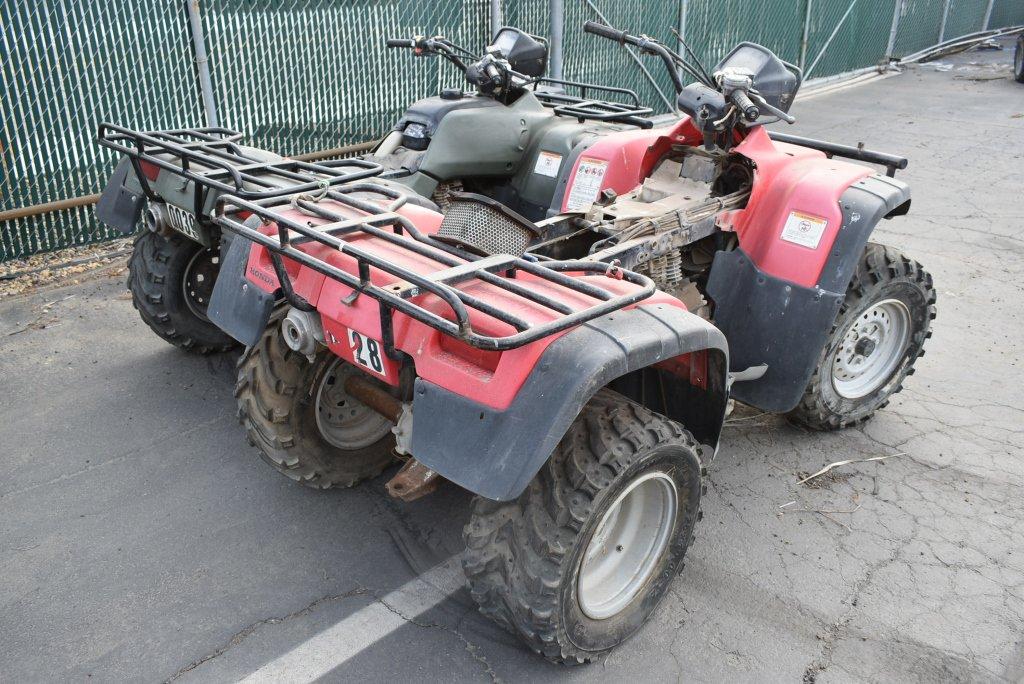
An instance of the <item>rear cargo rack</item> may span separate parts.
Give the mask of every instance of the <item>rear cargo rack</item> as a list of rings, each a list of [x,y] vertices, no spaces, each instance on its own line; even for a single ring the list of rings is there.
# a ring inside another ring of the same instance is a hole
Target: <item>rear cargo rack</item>
[[[653,128],[653,122],[645,117],[654,111],[650,108],[642,105],[636,92],[629,89],[572,81],[548,78],[539,78],[533,82],[533,93],[543,105],[551,108],[556,115],[571,117],[580,121],[593,120],[625,123],[647,129]],[[593,92],[622,96],[630,100],[628,104],[599,99],[588,98],[588,94]],[[552,85],[562,88],[562,92],[536,89],[541,85]],[[579,89],[579,95],[571,95],[564,91],[568,88]]]
[[[194,214],[201,217],[208,190],[215,190],[252,200],[272,198],[304,192],[316,191],[382,174],[383,167],[378,163],[358,158],[319,163],[283,158],[269,160],[258,158],[239,145],[244,134],[222,127],[192,128],[143,132],[108,123],[100,123],[96,142],[129,157],[147,198],[158,199],[141,164],[148,164],[171,172],[196,183]]]
[[[284,256],[354,290],[344,302],[351,305],[361,294],[371,297],[380,304],[383,342],[389,356],[396,359],[390,315],[395,310],[472,346],[488,350],[511,350],[641,301],[654,293],[654,284],[648,277],[595,261],[542,261],[510,255],[475,256],[420,232],[411,221],[395,212],[409,199],[403,191],[374,182],[359,182],[329,189],[318,199],[301,195],[251,200],[229,195],[218,197],[214,221],[222,228],[267,248],[285,298],[294,306],[307,310],[314,308],[295,293],[283,262]],[[455,286],[473,280],[482,281],[558,314],[557,318],[537,326]],[[413,272],[342,238],[360,232],[444,264],[444,269],[428,274]],[[599,301],[596,305],[577,310],[516,280],[518,270]],[[314,241],[355,258],[359,274],[346,272],[296,247]],[[475,332],[470,321],[471,308],[515,328],[516,333],[498,337]],[[593,277],[571,277],[566,272],[620,278],[640,287],[624,296],[600,287]],[[411,302],[411,298],[430,293],[450,307],[454,321]],[[371,268],[396,276],[398,281],[382,287],[371,282]],[[242,219],[243,212],[259,218],[265,224],[276,223],[277,234],[265,234],[253,228],[253,218]],[[280,212],[294,207],[309,217],[328,221],[315,227],[310,221],[298,221]],[[346,216],[323,204],[327,199],[366,214],[355,218]]]

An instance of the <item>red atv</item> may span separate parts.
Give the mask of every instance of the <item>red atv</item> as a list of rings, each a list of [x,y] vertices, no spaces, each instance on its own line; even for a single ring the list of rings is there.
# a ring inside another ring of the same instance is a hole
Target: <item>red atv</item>
[[[589,661],[623,641],[644,624],[680,570],[700,514],[704,469],[715,455],[729,397],[821,430],[862,422],[898,391],[920,353],[935,314],[935,293],[928,272],[896,250],[867,242],[876,223],[909,210],[909,188],[892,177],[905,158],[768,132],[762,123],[786,119],[802,73],[757,44],[742,43],[710,72],[653,40],[588,22],[585,30],[660,57],[677,89],[682,119],[656,127],[629,91],[543,79],[547,53],[542,40],[505,28],[482,57],[466,64],[464,50],[439,37],[387,43],[448,59],[463,71],[476,92],[449,91],[414,104],[368,161],[380,166],[375,175],[255,198],[221,193],[213,222],[222,232],[220,273],[207,310],[210,320],[249,347],[240,361],[236,396],[249,439],[273,467],[309,487],[349,486],[379,473],[399,454],[406,463],[386,486],[391,494],[410,501],[446,478],[476,494],[466,536],[465,573],[480,608],[551,660]],[[143,143],[130,157],[135,163],[159,156]],[[887,177],[836,156],[884,165]],[[680,69],[697,81],[683,87]]]

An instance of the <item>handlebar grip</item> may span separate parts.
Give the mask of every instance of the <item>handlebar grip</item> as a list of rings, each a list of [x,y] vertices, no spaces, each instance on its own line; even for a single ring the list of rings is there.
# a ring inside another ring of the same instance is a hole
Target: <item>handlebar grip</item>
[[[583,27],[584,32],[589,33],[613,40],[621,43],[625,43],[628,35],[625,31],[619,31],[607,25],[591,21],[587,21]]]
[[[745,91],[738,89],[731,92],[730,98],[733,103],[743,114],[744,118],[748,121],[753,122],[760,116],[760,110],[749,98]]]
[[[415,48],[415,41],[411,39],[402,39],[392,38],[386,40],[386,46],[389,48]]]

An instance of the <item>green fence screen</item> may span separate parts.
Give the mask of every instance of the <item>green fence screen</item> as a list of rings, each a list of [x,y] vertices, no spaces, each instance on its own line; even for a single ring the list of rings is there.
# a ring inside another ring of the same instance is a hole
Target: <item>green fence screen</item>
[[[65,0],[4,0],[0,5],[0,124],[0,212],[98,193],[117,160],[92,142],[98,122],[105,120],[150,130],[204,124],[194,56],[184,0],[109,0],[100,3]],[[476,51],[484,46],[490,34],[491,0],[201,0],[201,12],[220,124],[248,133],[251,144],[289,155],[378,139],[410,102],[461,82],[458,73],[440,60],[413,59],[407,51],[384,49],[383,38],[441,34]],[[819,78],[870,67],[955,37],[988,29],[1024,25],[1024,0],[560,0],[564,18],[564,78],[633,88],[657,112],[668,111],[673,92],[660,64],[644,58],[650,80],[625,49],[581,32],[584,21],[599,20],[676,45],[674,31],[680,31],[703,61],[711,65],[743,39],[760,43]],[[94,219],[91,206],[0,222],[0,261],[115,237]],[[549,35],[552,0],[502,0],[503,22],[543,36]]]

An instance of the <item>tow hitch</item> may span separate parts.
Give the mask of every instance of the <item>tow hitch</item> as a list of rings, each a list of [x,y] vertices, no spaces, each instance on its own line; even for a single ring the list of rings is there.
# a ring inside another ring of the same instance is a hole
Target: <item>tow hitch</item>
[[[408,455],[408,446],[411,440],[412,416],[410,407],[362,377],[354,374],[345,381],[345,391],[352,397],[358,400],[396,425],[392,429],[396,436],[396,451],[400,454]],[[414,458],[410,456],[402,468],[386,485],[387,492],[392,496],[407,502],[418,499],[436,490],[441,478],[436,472],[428,468]]]

